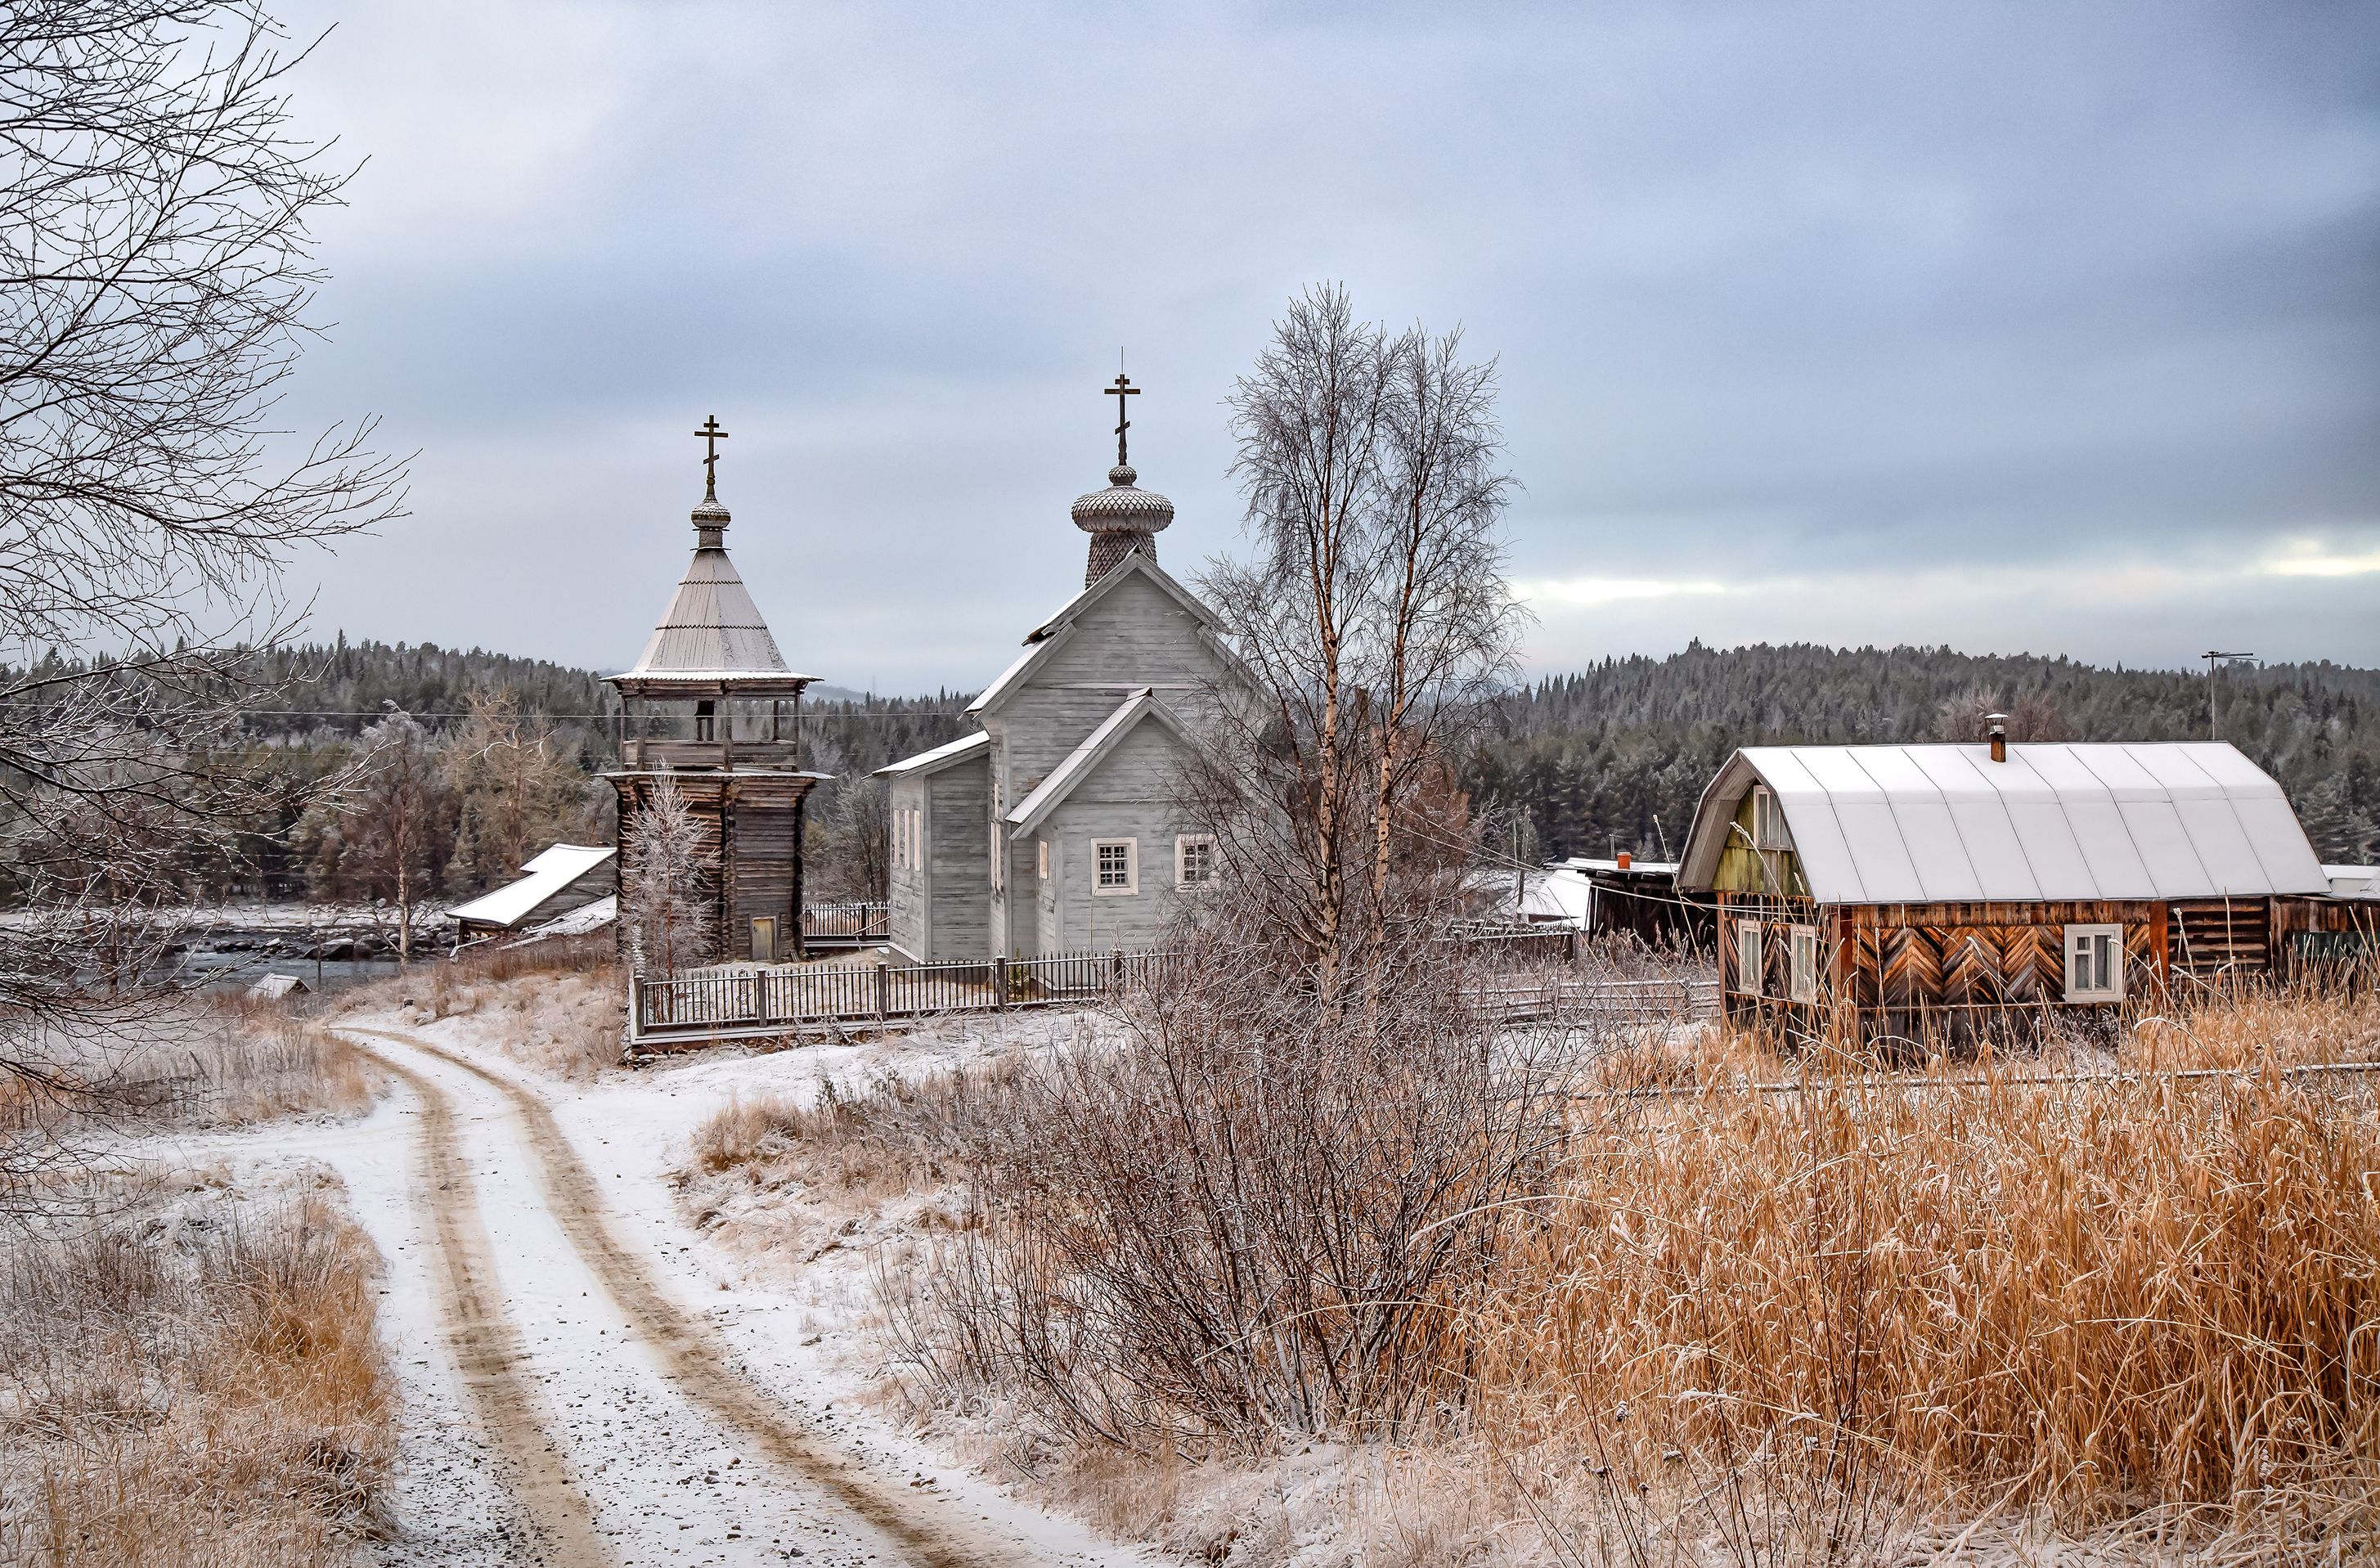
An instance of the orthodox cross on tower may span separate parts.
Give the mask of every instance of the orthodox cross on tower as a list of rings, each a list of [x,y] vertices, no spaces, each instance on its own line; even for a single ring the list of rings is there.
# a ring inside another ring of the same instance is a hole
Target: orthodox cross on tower
[[[1127,465],[1126,449],[1126,434],[1131,423],[1125,412],[1129,406],[1123,401],[1127,396],[1139,395],[1141,389],[1132,386],[1127,376],[1120,372],[1113,384],[1103,390],[1103,395],[1118,396],[1119,423],[1115,430],[1119,442],[1117,462],[1120,467]]]
[[[715,415],[707,416],[705,425],[693,432],[706,441],[706,500],[715,500],[715,465],[717,456],[716,441],[728,437],[729,432],[719,427]]]

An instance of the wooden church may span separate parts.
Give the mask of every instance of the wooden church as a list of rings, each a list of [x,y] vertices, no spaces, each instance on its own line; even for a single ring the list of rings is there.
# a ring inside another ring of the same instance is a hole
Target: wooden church
[[[1127,457],[1128,419],[1119,417],[1117,458],[1106,487],[1075,500],[1071,521],[1090,537],[1084,588],[1024,638],[1024,652],[969,705],[978,733],[879,770],[891,787],[891,933],[893,945],[916,962],[972,961],[1147,948],[1158,941],[1178,898],[1194,895],[1215,873],[1215,847],[1184,811],[1183,784],[1216,702],[1246,680],[1211,611],[1158,565],[1155,538],[1174,517],[1171,501],[1140,486]],[[1123,401],[1138,391],[1121,374],[1109,393]]]
[[[604,775],[617,791],[624,942],[633,929],[628,915],[641,872],[634,852],[634,825],[664,777],[672,782],[697,819],[716,859],[706,892],[716,954],[722,960],[771,963],[801,956],[804,799],[826,775],[800,769],[801,693],[816,677],[792,673],[723,545],[731,514],[715,494],[716,441],[727,435],[711,418],[697,434],[706,439],[706,492],[690,517],[698,538],[687,570],[633,668],[607,679],[622,696],[621,769]]]

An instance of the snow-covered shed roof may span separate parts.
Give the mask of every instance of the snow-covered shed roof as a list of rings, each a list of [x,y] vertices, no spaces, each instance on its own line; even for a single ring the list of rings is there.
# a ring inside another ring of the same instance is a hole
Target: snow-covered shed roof
[[[1825,904],[2186,898],[2326,893],[2331,886],[2279,784],[2230,745],[2220,743],[2010,744],[2006,762],[1993,762],[1985,744],[1756,747],[1739,750],[1703,794],[1682,867],[1681,888],[1710,889],[1744,795],[1757,781],[1775,791],[1811,895]]]
[[[873,777],[887,778],[929,773],[964,760],[990,747],[990,733],[979,731],[956,740],[889,764],[874,772]]]
[[[2380,866],[2326,864],[2321,868],[2329,883],[2333,897],[2380,900]]]
[[[586,874],[611,860],[616,853],[613,848],[556,844],[535,857],[521,869],[527,873],[522,879],[449,911],[454,919],[480,924],[509,927]]]

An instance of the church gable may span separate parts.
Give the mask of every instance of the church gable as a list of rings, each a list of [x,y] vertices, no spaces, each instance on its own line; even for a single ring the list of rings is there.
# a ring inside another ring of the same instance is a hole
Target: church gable
[[[1026,674],[1023,685],[1029,689],[1099,683],[1125,687],[1195,687],[1212,680],[1218,672],[1211,647],[1197,620],[1143,574],[1134,573],[1074,621],[1071,634],[1055,643],[1049,656]]]

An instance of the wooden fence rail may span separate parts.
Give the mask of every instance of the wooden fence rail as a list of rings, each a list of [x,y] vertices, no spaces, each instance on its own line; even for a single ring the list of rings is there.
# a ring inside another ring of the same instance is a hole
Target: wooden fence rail
[[[947,1012],[1023,1009],[1094,1000],[1118,986],[1140,978],[1165,958],[1161,954],[1120,952],[983,962],[719,970],[664,979],[631,976],[631,1046],[684,1037],[716,1038],[763,1033],[807,1025],[905,1018]]]
[[[882,901],[854,901],[805,906],[801,914],[803,937],[808,943],[831,945],[862,945],[889,940],[889,903]]]
[[[1146,978],[1170,956],[1162,953],[1070,954],[1033,959],[913,965],[720,969],[665,979],[631,976],[630,1048],[674,1041],[765,1036],[811,1027],[909,1018],[941,1013],[1034,1008],[1093,1001]],[[1703,979],[1632,981],[1556,975],[1485,983],[1471,992],[1472,1006],[1497,1025],[1518,1024],[1584,1013],[1623,1027],[1717,1017],[1719,1003],[1717,982]]]

